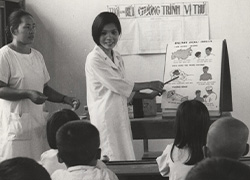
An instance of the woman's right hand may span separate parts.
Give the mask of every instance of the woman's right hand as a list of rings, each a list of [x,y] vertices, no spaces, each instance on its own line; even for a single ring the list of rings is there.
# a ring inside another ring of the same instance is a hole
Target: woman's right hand
[[[46,96],[42,93],[34,90],[30,90],[28,93],[28,97],[33,103],[38,104],[42,104],[49,98]]]
[[[164,83],[160,81],[153,81],[149,82],[149,88],[152,90],[159,91],[157,92],[162,93],[164,85]]]

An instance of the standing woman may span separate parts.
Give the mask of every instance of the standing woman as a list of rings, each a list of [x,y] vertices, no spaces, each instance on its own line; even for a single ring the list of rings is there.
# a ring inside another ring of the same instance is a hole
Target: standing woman
[[[87,100],[90,116],[90,120],[98,129],[100,133],[101,143],[102,155],[107,155],[112,161],[119,160],[135,160],[135,158],[132,141],[132,136],[129,117],[128,118],[127,100],[133,91],[137,91],[144,89],[151,89],[161,93],[164,85],[161,81],[157,81],[138,83],[134,83],[126,79],[124,65],[121,55],[113,49],[117,43],[121,32],[121,26],[118,18],[114,13],[106,12],[101,12],[95,19],[92,26],[92,35],[96,45],[92,51],[89,54],[87,58],[85,68],[87,88]]]
[[[20,156],[30,157],[36,160],[39,160],[41,154],[48,148],[45,131],[46,131],[46,123],[45,116],[43,111],[44,103],[47,100],[52,102],[69,104],[76,109],[79,107],[80,103],[76,98],[65,96],[52,89],[47,83],[50,78],[44,62],[43,56],[35,49],[31,48],[31,44],[33,43],[36,29],[36,25],[31,14],[22,10],[17,10],[12,13],[9,18],[8,31],[12,38],[12,42],[10,44],[3,46],[0,50],[0,158],[5,159]]]

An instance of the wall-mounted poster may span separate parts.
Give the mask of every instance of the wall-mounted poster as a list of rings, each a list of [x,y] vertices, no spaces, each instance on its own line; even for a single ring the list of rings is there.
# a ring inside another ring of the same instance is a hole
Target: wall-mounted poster
[[[209,39],[209,30],[208,7],[208,2],[204,1],[199,2],[184,2],[166,3],[158,4],[154,3],[144,4],[112,5],[108,5],[108,11],[115,13],[119,17],[122,28],[122,34],[120,39],[116,48],[122,55],[141,54],[158,54],[166,52],[166,44],[173,41],[200,39]]]
[[[225,72],[224,63],[225,59],[223,56],[223,44],[224,40],[200,40],[198,41],[183,41],[170,43],[167,45],[166,60],[164,76],[164,81],[167,81],[176,78],[176,79],[166,84],[164,87],[166,91],[164,93],[162,97],[162,102],[163,116],[174,116],[179,104],[184,101],[194,99],[198,100],[204,103],[212,116],[219,116],[221,112],[221,91],[224,79],[225,78],[229,78],[231,77],[224,77],[224,70]],[[230,96],[231,94],[231,83],[230,85]],[[228,62],[228,57],[226,61]]]

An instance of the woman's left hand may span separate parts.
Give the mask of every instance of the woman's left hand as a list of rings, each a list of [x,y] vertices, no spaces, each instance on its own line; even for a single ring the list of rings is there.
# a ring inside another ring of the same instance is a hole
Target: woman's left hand
[[[65,96],[63,100],[63,102],[71,106],[72,106],[72,110],[77,110],[80,106],[80,100],[74,97],[71,97]]]

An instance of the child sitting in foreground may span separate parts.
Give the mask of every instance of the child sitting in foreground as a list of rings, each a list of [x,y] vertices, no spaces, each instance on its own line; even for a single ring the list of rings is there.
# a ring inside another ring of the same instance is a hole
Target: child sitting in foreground
[[[249,150],[249,146],[247,143],[249,134],[249,130],[248,128],[243,122],[232,117],[222,117],[217,120],[210,126],[207,137],[207,142],[206,146],[203,147],[203,152],[205,157],[225,157],[234,159],[238,160],[242,156],[247,154]]]
[[[177,180],[184,179],[188,172],[195,164],[203,159],[202,147],[206,144],[206,140],[207,132],[211,122],[208,111],[206,107],[202,102],[195,100],[188,100],[181,103],[178,108],[177,111],[175,123],[175,136],[174,143],[168,145],[161,156],[156,159],[158,166],[161,175],[165,177],[169,176],[169,180]]]
[[[38,163],[34,160],[26,157],[17,157],[15,158],[9,159],[1,162],[0,165],[0,180],[51,180],[50,176],[46,170]]]
[[[47,123],[47,137],[48,143],[51,149],[47,151],[46,151],[41,155],[41,159],[40,162],[44,168],[48,171],[50,175],[56,170],[59,169],[67,169],[66,165],[63,163],[59,163],[58,161],[57,154],[58,152],[56,144],[56,133],[61,126],[68,122],[76,120],[80,120],[79,116],[73,111],[68,109],[62,109],[62,110],[55,112],[49,119]]]
[[[64,162],[68,169],[66,170],[56,170],[51,176],[53,180],[83,180],[87,179],[104,180],[116,180],[118,179],[116,175],[105,166],[104,162],[102,168],[97,166],[98,159],[100,158],[101,151],[99,147],[100,145],[100,141],[99,132],[95,126],[90,123],[83,121],[75,121],[73,122],[69,122],[62,126],[58,131],[56,136],[56,140],[58,149],[58,156],[59,162]]]
[[[185,180],[249,180],[250,174],[250,168],[248,165],[244,164],[239,161],[233,159],[227,158],[218,157],[214,157],[212,158],[207,158],[198,163],[195,167],[190,170]]]

